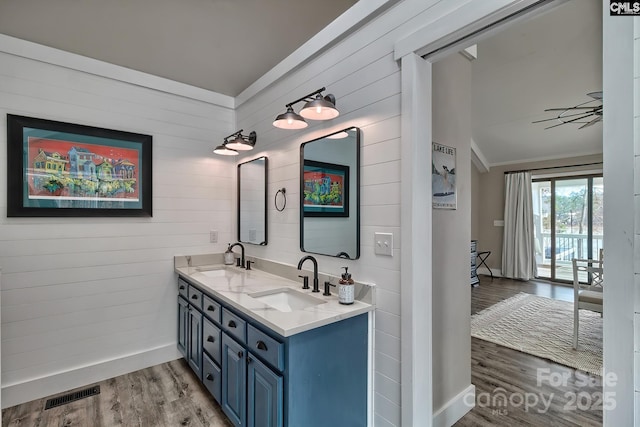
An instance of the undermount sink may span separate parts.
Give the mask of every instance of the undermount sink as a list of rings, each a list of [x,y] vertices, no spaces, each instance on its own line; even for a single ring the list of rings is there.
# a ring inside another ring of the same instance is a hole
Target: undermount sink
[[[223,267],[198,267],[197,270],[199,273],[207,277],[224,277],[225,275],[225,268]]]
[[[290,312],[307,308],[326,303],[327,302],[291,288],[280,288],[248,294],[249,296],[281,312]]]

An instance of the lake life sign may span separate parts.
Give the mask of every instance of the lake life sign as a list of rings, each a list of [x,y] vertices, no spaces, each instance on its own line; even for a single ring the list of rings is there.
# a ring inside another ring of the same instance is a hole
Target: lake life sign
[[[456,177],[456,150],[455,148],[440,144],[434,142],[432,152],[432,207],[439,209],[457,209]]]

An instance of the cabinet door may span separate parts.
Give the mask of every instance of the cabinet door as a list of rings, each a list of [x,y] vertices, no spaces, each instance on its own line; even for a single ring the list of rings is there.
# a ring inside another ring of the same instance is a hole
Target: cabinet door
[[[283,427],[283,380],[281,376],[277,374],[250,354],[247,362],[248,390],[247,398],[248,424],[249,427]]]
[[[177,345],[178,349],[185,359],[188,359],[187,353],[188,337],[188,303],[182,298],[178,296],[178,324],[177,341]]]
[[[246,426],[246,352],[244,348],[223,332],[222,345],[222,400],[221,405],[224,412],[236,427]]]
[[[203,354],[203,359],[202,380],[205,386],[212,395],[216,401],[216,402],[221,403],[221,369],[205,354]]]
[[[187,349],[188,361],[189,364],[200,380],[202,378],[201,374],[202,366],[202,314],[192,306],[189,306],[188,317],[189,332],[188,337],[189,337]]]

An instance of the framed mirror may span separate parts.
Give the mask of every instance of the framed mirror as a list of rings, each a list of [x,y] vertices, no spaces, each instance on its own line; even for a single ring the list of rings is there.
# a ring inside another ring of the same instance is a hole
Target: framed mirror
[[[358,259],[360,254],[360,128],[352,127],[301,144],[300,151],[300,249],[306,252],[350,259]]]
[[[266,156],[262,156],[253,160],[239,164],[237,174],[237,181],[238,242],[262,245],[267,245],[267,180],[268,160]]]

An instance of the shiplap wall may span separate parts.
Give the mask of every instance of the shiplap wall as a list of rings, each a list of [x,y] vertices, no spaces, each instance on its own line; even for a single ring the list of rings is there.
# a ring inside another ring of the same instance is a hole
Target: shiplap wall
[[[318,257],[320,271],[338,275],[343,265],[348,265],[356,280],[374,282],[377,286],[377,302],[375,330],[374,426],[401,426],[400,362],[401,358],[400,325],[400,190],[401,186],[400,141],[400,66],[393,58],[394,43],[405,35],[443,15],[458,2],[408,0],[398,4],[339,43],[241,105],[236,110],[238,127],[256,130],[260,136],[260,152],[253,155],[269,155],[270,164],[269,200],[273,200],[277,188],[286,187],[288,202],[285,212],[277,212],[271,203],[269,210],[269,246],[247,248],[250,254],[295,265],[303,254],[299,249],[299,147],[301,143],[349,126],[362,128],[361,209],[361,258],[356,261],[348,261],[322,256]],[[309,127],[299,131],[284,131],[271,126],[275,116],[283,111],[286,103],[323,86],[336,96],[340,116],[328,122],[309,122]],[[451,386],[465,381],[469,385],[468,371],[469,345],[448,346],[443,350],[435,340],[432,347],[442,352],[442,361],[465,360],[466,366],[459,370],[454,361],[448,366],[439,366],[437,381],[445,386],[434,391],[434,402],[447,402],[465,388]],[[394,257],[374,255],[374,231],[391,232],[394,236]],[[434,305],[442,305],[445,311],[451,302],[434,300]],[[460,343],[468,339],[468,330],[460,331]],[[460,316],[468,316],[468,311],[460,311]],[[443,282],[442,286],[457,285]],[[451,349],[458,355],[448,354]],[[441,409],[437,404],[434,411]]]
[[[173,256],[182,253],[221,252],[228,241],[235,240],[231,202],[235,178],[234,161],[213,157],[211,148],[234,129],[234,113],[232,109],[0,52],[0,140],[6,144],[6,113],[16,114],[153,135],[153,218],[6,218],[6,185],[0,186],[0,265],[2,269],[2,404],[7,406],[176,358],[176,298]],[[209,230],[218,230],[220,244],[209,244]],[[6,171],[6,149],[0,151],[0,171]]]
[[[637,426],[640,422],[640,17],[634,17],[634,39],[633,43],[634,49],[634,82],[633,86],[634,100],[634,170],[635,184],[634,188],[635,224],[634,228],[635,238],[635,261],[634,265],[635,287],[634,346],[634,370],[635,410],[635,423]]]

